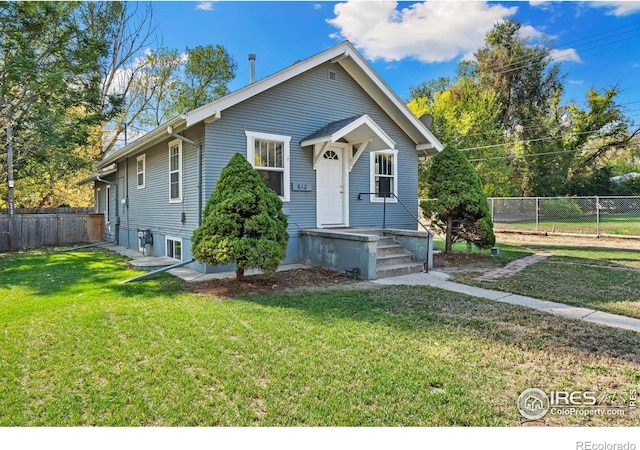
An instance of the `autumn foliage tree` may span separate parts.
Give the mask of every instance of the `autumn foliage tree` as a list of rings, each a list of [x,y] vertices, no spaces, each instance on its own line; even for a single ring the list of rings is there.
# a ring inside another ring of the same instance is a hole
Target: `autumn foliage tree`
[[[452,147],[448,147],[433,158],[427,174],[428,189],[427,193],[430,199],[421,202],[421,206],[426,216],[431,217],[433,226],[446,234],[445,253],[451,253],[453,243],[458,240],[463,240],[480,248],[489,248],[495,244],[495,235],[493,231],[493,225],[486,197],[483,191],[480,179],[468,160],[461,152]]]
[[[276,193],[264,185],[258,173],[241,154],[236,153],[225,168],[221,172],[214,191],[205,207],[201,226],[193,232],[193,254],[198,261],[211,265],[236,263],[236,280],[242,280],[246,268],[258,267],[267,273],[274,273],[285,256],[288,243],[287,218],[282,209],[283,203]]]

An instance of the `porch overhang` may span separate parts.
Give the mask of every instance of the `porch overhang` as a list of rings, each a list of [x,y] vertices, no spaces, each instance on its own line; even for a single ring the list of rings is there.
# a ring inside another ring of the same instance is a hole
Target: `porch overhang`
[[[300,142],[301,147],[314,147],[314,168],[318,159],[329,144],[333,143],[348,144],[356,151],[349,153],[352,155],[349,162],[349,171],[364,152],[395,149],[396,143],[366,114],[360,116],[356,116],[330,123],[310,135]]]

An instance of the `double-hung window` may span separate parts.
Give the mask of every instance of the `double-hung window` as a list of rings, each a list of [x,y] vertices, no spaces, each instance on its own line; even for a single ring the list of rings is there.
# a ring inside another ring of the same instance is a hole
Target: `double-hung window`
[[[290,136],[284,136],[269,134],[251,132],[247,131],[247,158],[260,175],[262,180],[265,185],[275,191],[283,201],[289,201],[290,195],[290,177],[289,168]]]
[[[398,200],[391,194],[398,195],[397,190],[397,150],[385,150],[383,151],[371,152],[370,157],[370,165],[370,186],[372,194],[371,201],[384,201],[385,196],[388,202],[394,202]]]
[[[144,154],[137,157],[136,162],[137,185],[137,189],[141,189],[145,188],[145,181],[146,159]]]
[[[178,203],[182,201],[182,141],[178,140],[175,140],[169,143],[169,176],[170,198],[170,202],[174,203]]]

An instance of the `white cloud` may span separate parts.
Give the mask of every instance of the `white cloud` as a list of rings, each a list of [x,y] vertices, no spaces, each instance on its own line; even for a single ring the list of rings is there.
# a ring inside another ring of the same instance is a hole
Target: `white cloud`
[[[574,48],[570,48],[568,49],[556,49],[552,50],[550,55],[551,59],[557,62],[568,61],[578,63],[582,63],[582,60]]]
[[[211,1],[206,1],[202,2],[199,2],[195,8],[196,10],[211,11],[213,10],[213,2]]]
[[[544,33],[529,25],[522,25],[522,26],[519,31],[519,35],[523,38],[536,40],[541,38],[544,34]]]
[[[590,6],[598,8],[606,8],[607,10],[606,14],[620,17],[621,16],[627,16],[636,13],[640,12],[640,2],[636,1],[594,1],[589,3]]]
[[[313,6],[315,10],[319,10],[322,9],[322,4],[318,3],[315,3]]]
[[[415,3],[398,11],[398,2],[347,1],[334,6],[335,18],[328,20],[330,24],[338,28],[339,32],[330,36],[349,40],[362,50],[365,56],[371,60],[397,61],[410,57],[426,63],[448,61],[476,50],[483,44],[486,33],[498,22],[516,13],[517,7],[508,8],[498,4],[488,4],[484,2],[459,2],[427,1]]]

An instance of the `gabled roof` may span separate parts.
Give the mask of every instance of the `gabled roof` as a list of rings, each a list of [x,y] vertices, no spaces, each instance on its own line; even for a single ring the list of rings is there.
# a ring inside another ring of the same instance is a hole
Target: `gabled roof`
[[[174,129],[183,126],[187,128],[201,122],[210,122],[221,118],[225,110],[318,66],[328,62],[339,64],[364,90],[399,126],[411,139],[416,145],[416,150],[430,154],[434,154],[443,149],[442,145],[425,126],[415,116],[402,101],[378,75],[349,41],[345,41],[337,45],[302,61],[296,63],[276,73],[185,114],[177,116],[129,145],[113,153],[99,163],[97,167],[103,167],[152,143],[162,136],[166,138],[166,128],[170,123]]]

